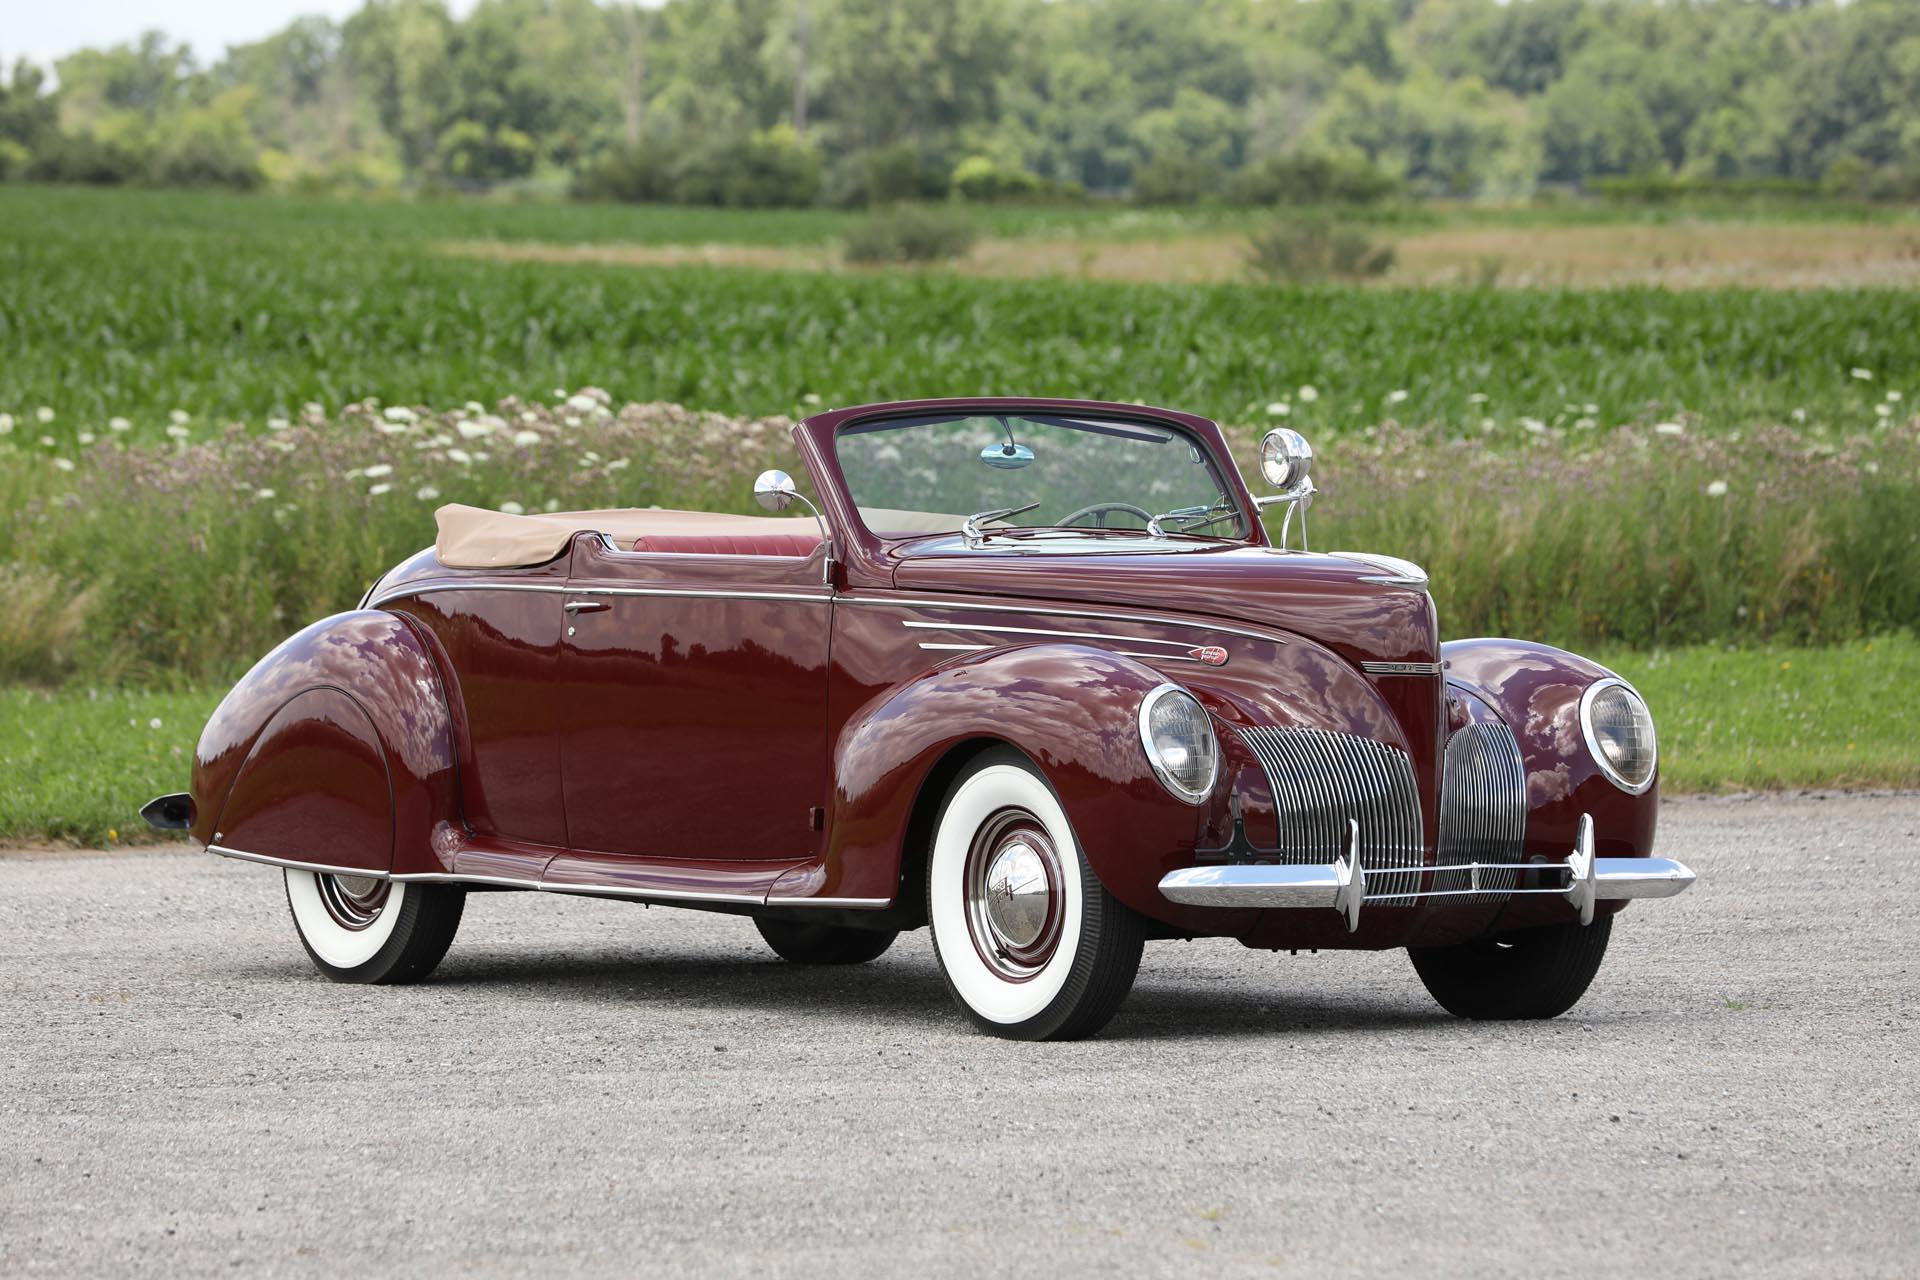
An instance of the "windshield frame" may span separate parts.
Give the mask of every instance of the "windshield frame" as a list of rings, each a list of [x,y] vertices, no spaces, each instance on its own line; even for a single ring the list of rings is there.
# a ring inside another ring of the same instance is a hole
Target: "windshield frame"
[[[1047,400],[1023,401],[985,399],[913,402],[848,416],[832,424],[826,451],[850,521],[863,536],[884,547],[931,539],[950,539],[961,536],[960,529],[887,533],[874,530],[867,524],[842,463],[839,446],[842,437],[977,418],[1010,417],[1125,438],[1128,427],[1181,438],[1202,456],[1237,524],[1231,537],[1202,530],[1167,529],[1158,540],[1170,542],[1198,541],[1231,545],[1266,545],[1267,541],[1257,507],[1232,456],[1223,449],[1217,425],[1201,420],[1211,432],[1182,420],[1189,415],[1165,415],[1146,409],[1083,401]],[[1081,534],[1096,542],[1119,534],[1140,540],[1154,538],[1148,530],[1074,525],[987,526],[985,541],[1014,545],[1026,534]],[[1115,430],[1100,432],[1100,425],[1110,425]]]

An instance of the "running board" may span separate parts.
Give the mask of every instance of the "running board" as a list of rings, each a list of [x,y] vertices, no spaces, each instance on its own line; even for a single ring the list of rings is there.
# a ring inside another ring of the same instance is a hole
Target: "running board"
[[[1470,863],[1428,867],[1379,869],[1376,874],[1467,876],[1467,886],[1368,895],[1367,872],[1359,861],[1360,824],[1350,819],[1348,852],[1327,864],[1198,866],[1174,870],[1161,879],[1158,889],[1171,901],[1190,906],[1273,909],[1332,908],[1342,916],[1350,933],[1356,930],[1364,903],[1411,902],[1483,895],[1559,897],[1573,907],[1582,925],[1591,924],[1598,901],[1671,897],[1690,887],[1697,877],[1683,864],[1672,859],[1595,857],[1594,825],[1590,815],[1581,815],[1574,848],[1565,863]],[[1561,888],[1489,889],[1482,886],[1482,873],[1489,872],[1564,872],[1567,882]]]

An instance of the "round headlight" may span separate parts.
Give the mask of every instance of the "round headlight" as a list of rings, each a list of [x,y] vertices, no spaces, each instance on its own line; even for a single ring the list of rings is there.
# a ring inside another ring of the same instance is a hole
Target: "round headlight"
[[[1264,481],[1278,491],[1289,492],[1302,488],[1309,480],[1313,457],[1312,448],[1302,434],[1290,428],[1276,428],[1263,437],[1260,453],[1260,467]]]
[[[1219,749],[1209,716],[1203,707],[1185,690],[1171,683],[1154,688],[1142,701],[1139,716],[1140,735],[1148,759],[1161,782],[1179,799],[1194,805],[1204,802],[1213,789],[1219,766]]]
[[[1641,794],[1652,784],[1658,760],[1654,724],[1641,696],[1630,686],[1615,677],[1594,682],[1583,694],[1579,711],[1587,749],[1609,778],[1618,786],[1632,794]]]

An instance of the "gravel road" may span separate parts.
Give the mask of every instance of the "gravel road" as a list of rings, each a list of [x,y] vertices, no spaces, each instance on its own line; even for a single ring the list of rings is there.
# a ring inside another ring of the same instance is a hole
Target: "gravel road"
[[[973,1034],[949,1003],[923,932],[854,971],[804,971],[774,961],[745,920],[543,895],[474,895],[456,947],[434,981],[414,988],[337,987],[316,976],[294,938],[275,872],[194,854],[0,856],[0,1274],[618,1272],[860,1276],[884,1274],[1667,1274],[1914,1275],[1920,1250],[1920,1029],[1920,795],[1679,801],[1667,805],[1660,846],[1703,876],[1689,895],[1628,910],[1595,987],[1570,1016],[1542,1025],[1455,1022],[1430,1002],[1401,953],[1276,956],[1221,942],[1152,945],[1131,1002],[1099,1040],[1069,1045],[1012,1045]]]

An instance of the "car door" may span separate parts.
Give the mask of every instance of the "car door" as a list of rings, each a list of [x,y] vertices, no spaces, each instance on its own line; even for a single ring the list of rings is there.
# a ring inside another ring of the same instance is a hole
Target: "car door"
[[[826,701],[831,595],[823,583],[822,556],[624,552],[597,534],[577,538],[567,596],[558,687],[562,783],[569,846],[576,851],[664,858],[743,860],[800,858],[816,855],[827,790]]]

